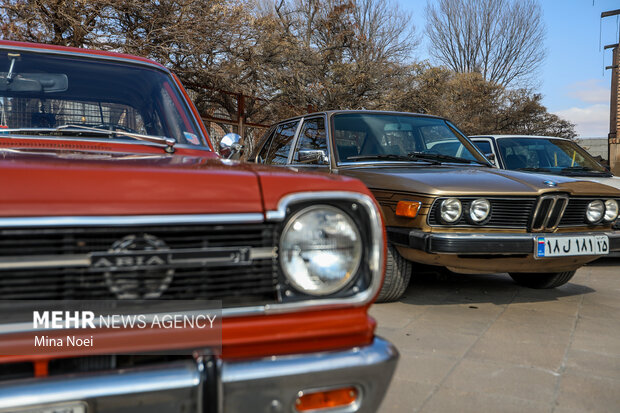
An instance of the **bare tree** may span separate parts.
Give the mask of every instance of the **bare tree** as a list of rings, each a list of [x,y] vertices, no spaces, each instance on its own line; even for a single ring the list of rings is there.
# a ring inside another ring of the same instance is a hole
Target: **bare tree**
[[[262,16],[274,22],[271,30],[263,31],[260,40],[263,56],[267,57],[261,67],[269,73],[271,88],[269,97],[286,108],[310,106],[315,109],[375,107],[381,104],[381,98],[415,45],[414,28],[407,13],[400,10],[396,4],[389,0],[275,0],[267,0],[262,3]]]
[[[528,84],[546,56],[544,46],[545,30],[539,0],[439,0],[435,2],[428,1],[426,9],[427,23],[426,29],[431,43],[430,53],[440,62],[458,73],[479,72],[487,80],[505,86],[516,84],[522,86]]]
[[[92,2],[87,0],[54,0],[40,1],[18,0],[4,0],[0,5],[0,32],[4,37],[15,40],[41,42],[76,47],[91,46],[96,43],[100,34],[98,30],[108,8],[110,2],[106,0]]]

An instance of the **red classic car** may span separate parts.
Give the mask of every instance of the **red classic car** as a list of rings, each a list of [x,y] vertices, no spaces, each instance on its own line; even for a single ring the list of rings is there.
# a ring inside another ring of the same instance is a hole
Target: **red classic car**
[[[374,335],[375,322],[366,312],[380,289],[385,263],[385,235],[379,207],[367,188],[356,179],[299,173],[226,161],[215,153],[198,114],[177,78],[163,66],[143,58],[99,51],[0,41],[0,173],[3,181],[0,220],[0,355],[0,412],[280,412],[311,411],[374,412],[379,407],[399,357],[393,345]],[[7,345],[15,335],[27,334],[33,325],[6,322],[12,313],[9,302],[78,301],[221,300],[221,352],[208,352],[209,343],[192,337],[170,342],[152,334],[146,348],[138,330],[127,331],[121,340],[109,340],[105,352],[90,348],[51,355],[9,353]],[[189,355],[175,352],[192,342]]]

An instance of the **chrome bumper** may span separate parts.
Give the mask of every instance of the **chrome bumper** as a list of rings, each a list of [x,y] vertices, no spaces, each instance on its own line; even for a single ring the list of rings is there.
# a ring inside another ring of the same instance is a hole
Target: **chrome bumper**
[[[295,401],[300,391],[316,389],[328,389],[334,387],[356,386],[360,391],[361,396],[358,403],[345,412],[376,413],[385,394],[398,360],[398,352],[392,344],[380,338],[376,337],[371,345],[349,350],[301,355],[281,356],[259,360],[224,363],[222,370],[223,404],[225,413],[266,412],[275,413],[294,412]]]
[[[610,243],[610,252],[620,251],[620,231],[594,232],[585,232],[577,234],[567,233],[548,234],[544,233],[431,233],[403,228],[389,227],[387,230],[388,240],[394,244],[407,247],[428,253],[451,254],[500,254],[504,255],[517,254],[533,254],[536,237],[551,235],[608,235]]]
[[[169,363],[155,367],[118,370],[95,374],[80,374],[39,379],[18,380],[0,384],[0,412],[13,412],[25,409],[30,410],[37,407],[46,407],[68,402],[84,402],[88,413],[101,412],[131,412],[144,413],[156,411],[160,413],[202,411],[202,383],[205,381],[199,365],[190,360],[185,362]]]
[[[160,413],[217,412],[227,413],[256,412],[293,412],[298,392],[316,389],[328,389],[332,387],[356,386],[360,391],[360,399],[347,412],[375,412],[383,399],[397,363],[398,351],[388,342],[378,337],[368,346],[340,351],[281,356],[248,361],[221,362],[217,374],[214,367],[192,361],[174,362],[151,367],[121,370],[92,374],[80,374],[37,379],[17,380],[0,384],[0,412],[4,413],[73,402],[84,402],[87,413],[143,413],[156,411]]]

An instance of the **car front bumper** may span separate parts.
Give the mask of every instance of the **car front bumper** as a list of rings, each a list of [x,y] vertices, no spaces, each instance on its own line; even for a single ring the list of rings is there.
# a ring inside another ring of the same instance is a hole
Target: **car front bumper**
[[[429,233],[419,230],[394,227],[387,227],[388,241],[394,244],[432,254],[485,255],[533,255],[536,238],[541,236],[562,235],[605,235],[609,236],[610,252],[620,251],[620,231],[546,234],[548,233]]]
[[[347,412],[376,412],[385,394],[398,360],[398,353],[394,346],[380,338],[376,337],[370,345],[346,350],[272,357],[254,360],[222,361],[218,363],[187,360],[148,367],[4,382],[0,386],[0,412],[41,412],[48,407],[59,410],[67,406],[83,406],[86,413],[143,413],[155,411],[160,413],[201,412],[235,413],[248,412],[293,412],[299,392],[353,386],[358,389],[359,397],[357,402],[347,408]]]

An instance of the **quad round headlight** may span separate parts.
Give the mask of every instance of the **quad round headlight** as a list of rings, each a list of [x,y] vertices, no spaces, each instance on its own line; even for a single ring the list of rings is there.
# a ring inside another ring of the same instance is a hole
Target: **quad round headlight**
[[[477,224],[483,223],[489,216],[491,209],[491,204],[487,199],[481,198],[475,200],[471,202],[469,209],[469,217],[471,221]]]
[[[589,203],[586,210],[586,218],[588,222],[594,224],[599,222],[602,220],[605,213],[605,204],[600,200],[596,200]]]
[[[609,200],[605,201],[605,211],[604,220],[608,222],[615,220],[618,216],[619,212],[619,209],[618,202],[612,199],[613,200]]]
[[[451,224],[456,222],[460,219],[462,212],[462,204],[458,199],[454,198],[447,198],[441,202],[440,207],[440,217],[443,222],[447,224]]]
[[[362,240],[359,230],[354,222],[343,210],[327,205],[318,205],[305,208],[296,213],[287,223],[282,233],[280,243],[280,260],[283,272],[291,284],[301,292],[312,295],[326,295],[334,293],[344,288],[354,277],[359,267],[362,257]]]

